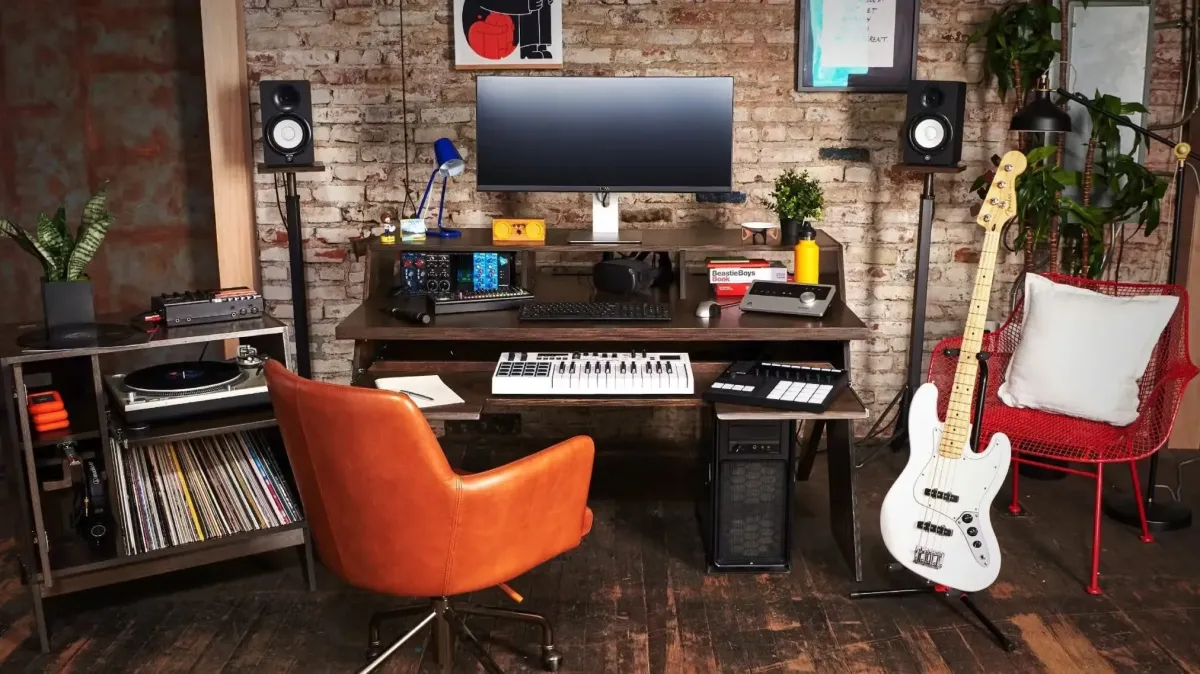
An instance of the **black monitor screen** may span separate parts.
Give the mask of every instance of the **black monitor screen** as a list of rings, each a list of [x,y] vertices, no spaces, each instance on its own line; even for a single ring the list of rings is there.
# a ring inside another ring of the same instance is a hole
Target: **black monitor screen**
[[[477,78],[477,188],[492,191],[664,192],[724,192],[732,190],[733,80],[727,77],[561,77],[485,76]]]

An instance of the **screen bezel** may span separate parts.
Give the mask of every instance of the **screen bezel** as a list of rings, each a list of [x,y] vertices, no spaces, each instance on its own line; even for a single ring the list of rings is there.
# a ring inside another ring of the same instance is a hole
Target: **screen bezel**
[[[726,76],[558,76],[566,79],[585,80],[656,80],[687,79],[728,80],[730,85],[730,114],[731,126],[730,141],[731,145],[729,175],[729,184],[717,186],[702,186],[684,185],[622,186],[615,188],[605,185],[574,185],[570,186],[489,184],[479,182],[478,162],[475,166],[476,190],[482,192],[544,192],[593,194],[598,193],[623,194],[634,193],[733,193],[733,155],[736,148],[734,141],[736,120],[735,116],[736,102],[735,77]],[[507,77],[530,77],[523,75],[512,76],[489,75],[476,77],[476,104],[475,118],[476,130],[478,134],[478,119],[479,89],[481,81],[488,79],[499,79]]]

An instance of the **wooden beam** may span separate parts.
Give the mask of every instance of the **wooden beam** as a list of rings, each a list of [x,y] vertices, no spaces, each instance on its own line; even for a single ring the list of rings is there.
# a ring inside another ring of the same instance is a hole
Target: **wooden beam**
[[[212,170],[217,252],[221,287],[246,286],[261,290],[258,258],[253,189],[251,135],[243,6],[241,0],[205,0],[201,5],[208,122]]]
[[[1184,207],[1181,224],[1178,269],[1176,283],[1186,286],[1189,296],[1189,347],[1194,362],[1200,351],[1200,210],[1196,182],[1187,174],[1192,169],[1186,169],[1184,184],[1175,188],[1184,190]],[[1168,446],[1179,449],[1200,449],[1200,377],[1192,381],[1186,389],[1179,408]],[[1194,148],[1200,148],[1200,124],[1189,124],[1185,131],[1185,135]]]

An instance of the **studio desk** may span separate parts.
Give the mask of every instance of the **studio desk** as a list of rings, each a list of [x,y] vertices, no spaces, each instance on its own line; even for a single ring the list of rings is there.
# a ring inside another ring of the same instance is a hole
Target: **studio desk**
[[[795,440],[791,448],[797,481],[808,480],[822,435],[826,437],[832,532],[856,579],[861,580],[860,538],[856,510],[853,422],[868,415],[855,392],[848,388],[825,413],[819,414],[705,403],[699,396],[733,359],[768,359],[780,362],[817,362],[849,369],[849,342],[869,338],[869,329],[845,304],[845,275],[842,246],[822,231],[816,239],[821,250],[821,282],[838,286],[837,296],[822,319],[739,312],[736,306],[725,308],[717,319],[702,319],[694,316],[698,303],[711,297],[706,275],[679,272],[701,264],[709,256],[790,252],[781,246],[743,243],[738,229],[641,230],[641,244],[585,245],[567,243],[568,232],[552,229],[545,245],[493,245],[490,230],[474,229],[455,239],[430,239],[422,243],[384,244],[375,239],[359,242],[355,253],[366,256],[363,303],[336,327],[336,338],[355,341],[352,378],[354,385],[372,386],[376,377],[437,374],[466,402],[460,405],[427,409],[429,420],[475,420],[485,413],[515,413],[546,407],[708,406],[713,422],[757,421],[812,421],[812,431],[804,441]],[[518,322],[516,311],[484,312],[435,317],[427,326],[398,321],[384,311],[392,287],[396,264],[401,252],[489,252],[517,251],[518,280],[541,301],[580,301],[614,299],[597,296],[591,285],[590,266],[538,265],[538,253],[568,253],[599,261],[603,252],[659,251],[672,253],[677,282],[640,299],[670,302],[670,322]],[[696,382],[695,395],[674,397],[550,398],[491,395],[491,373],[503,351],[600,352],[644,351],[689,352]]]

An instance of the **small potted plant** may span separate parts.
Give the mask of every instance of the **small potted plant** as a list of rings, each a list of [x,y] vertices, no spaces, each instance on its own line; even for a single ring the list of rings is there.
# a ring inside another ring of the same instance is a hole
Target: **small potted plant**
[[[795,245],[799,239],[802,226],[805,222],[821,218],[824,205],[823,191],[818,181],[810,176],[807,171],[798,174],[794,170],[788,169],[776,179],[773,190],[765,204],[779,217],[784,245]]]
[[[32,234],[0,217],[0,236],[14,240],[18,246],[37,259],[44,271],[41,288],[45,321],[48,333],[53,334],[69,326],[92,324],[95,320],[92,285],[84,270],[99,248],[113,219],[107,208],[106,190],[102,187],[85,205],[79,227],[73,237],[67,225],[65,208],[59,208],[52,218],[39,214],[36,232]]]

